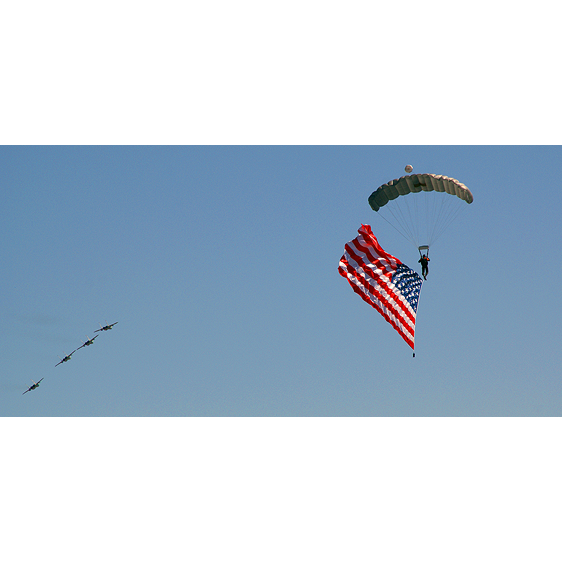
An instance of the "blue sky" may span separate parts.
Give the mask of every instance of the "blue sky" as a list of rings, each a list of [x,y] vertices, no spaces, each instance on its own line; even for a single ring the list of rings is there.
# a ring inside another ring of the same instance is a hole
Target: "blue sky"
[[[88,529],[95,525],[102,538],[93,551],[123,556],[132,549],[140,555],[219,559],[233,551],[246,551],[257,561],[286,533],[291,538],[274,551],[283,557],[342,559],[375,556],[410,559],[415,549],[411,542],[396,549],[406,528],[418,548],[435,550],[437,559],[448,560],[469,529],[480,537],[468,548],[472,558],[486,552],[550,556],[555,551],[551,512],[560,491],[555,443],[560,410],[559,316],[560,194],[555,182],[560,147],[451,146],[25,147],[1,148],[2,186],[2,335],[3,377],[1,399],[6,454],[5,481],[16,483],[8,525],[15,545],[25,542],[28,525],[42,526],[29,553],[56,550],[68,561],[91,539]],[[417,250],[371,210],[366,199],[377,186],[403,174],[407,162],[418,172],[444,173],[467,184],[475,200],[432,248],[430,276],[422,289],[416,332],[416,356],[384,319],[355,295],[336,269],[345,243],[354,237],[361,223],[371,224],[384,249],[417,268]],[[60,366],[54,364],[107,322],[119,323]],[[61,550],[59,525],[62,520],[73,538]],[[40,388],[21,396],[28,384],[45,376]],[[542,475],[519,490],[529,473]]]
[[[559,374],[560,188],[559,31],[554,5],[544,2],[510,7],[485,1],[445,8],[441,3],[271,3],[141,4],[122,1],[72,7],[55,0],[46,9],[27,2],[2,6],[2,115],[0,131],[1,387],[4,550],[11,560],[32,560],[52,553],[62,562],[79,559],[254,560],[412,560],[430,551],[433,560],[560,560],[556,512],[560,503]],[[371,224],[384,249],[415,267],[414,249],[369,209],[366,198],[379,185],[403,174],[406,163],[417,171],[451,175],[469,186],[476,199],[433,247],[430,278],[423,288],[418,317],[415,360],[398,334],[354,294],[337,272],[338,259],[362,222]],[[54,364],[106,321],[119,324],[55,369]],[[40,388],[21,396],[27,385],[43,376]]]
[[[4,415],[23,416],[559,416],[560,366],[555,349],[561,321],[551,312],[561,306],[560,297],[553,288],[560,261],[558,210],[562,197],[553,184],[553,164],[562,157],[559,146],[383,146],[87,147],[4,147],[0,150],[2,170],[2,262],[6,264],[1,282],[3,300]],[[415,170],[457,177],[473,191],[474,200],[431,248],[431,273],[422,290],[416,334],[416,359],[383,318],[357,298],[336,271],[345,243],[355,237],[359,224],[370,224],[385,249],[418,270],[416,249],[371,210],[366,199],[377,186],[403,174],[404,163],[413,163]],[[73,356],[70,362],[54,367],[61,357],[77,348],[103,324],[117,321],[119,325]],[[45,376],[41,388],[20,398],[28,384]]]

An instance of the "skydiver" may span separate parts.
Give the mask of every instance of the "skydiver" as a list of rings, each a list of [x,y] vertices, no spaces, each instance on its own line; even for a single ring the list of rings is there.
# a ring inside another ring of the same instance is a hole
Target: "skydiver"
[[[428,256],[429,255],[421,255],[421,259],[417,262],[422,264],[422,274],[425,280],[427,279],[428,271],[428,263],[430,260]]]

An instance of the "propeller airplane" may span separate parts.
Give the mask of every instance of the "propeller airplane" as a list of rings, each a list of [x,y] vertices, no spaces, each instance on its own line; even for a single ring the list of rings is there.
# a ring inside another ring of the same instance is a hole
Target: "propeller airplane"
[[[118,323],[119,322],[115,322],[115,323],[108,325],[102,327],[100,323],[100,329],[94,331],[96,332],[93,333],[101,331],[106,331],[112,329],[112,327]]]
[[[62,363],[66,362],[71,359],[72,354],[75,353],[76,350],[74,350],[74,351],[67,355],[63,358],[61,358],[61,361],[55,365],[55,367],[61,364]],[[60,356],[59,357],[60,359]]]
[[[34,384],[29,387],[22,395],[26,393],[39,387],[40,383],[44,378],[44,377],[41,379],[36,383],[32,380],[32,381]]]
[[[78,348],[77,349],[77,350],[89,345],[93,344],[95,339],[99,336],[97,335],[92,338],[88,338],[86,342],[83,342],[83,345]]]

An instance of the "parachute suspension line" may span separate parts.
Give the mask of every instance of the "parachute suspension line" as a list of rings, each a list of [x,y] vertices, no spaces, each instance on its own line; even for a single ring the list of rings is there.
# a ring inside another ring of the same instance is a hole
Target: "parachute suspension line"
[[[435,241],[442,236],[442,235],[463,209],[465,202],[455,198],[446,197],[442,199],[440,208],[434,223],[434,231],[432,235],[432,240]]]
[[[390,206],[385,206],[384,208],[393,218],[396,224],[394,225],[379,210],[379,214],[384,217],[387,222],[393,226],[405,238],[416,247],[416,242],[411,219],[409,221],[405,214],[406,209],[403,208],[404,203],[396,199],[393,203],[397,204]]]
[[[443,221],[443,217],[446,212],[447,207],[451,206],[451,197],[444,197],[440,194],[442,196],[435,199],[440,199],[440,205],[438,206],[436,200],[435,205],[435,212],[432,218],[433,222],[433,228],[431,234],[431,239],[434,240],[436,239],[438,232],[440,235],[443,231],[442,229]]]
[[[430,245],[435,241],[435,231],[437,227],[438,219],[440,213],[442,209],[444,204],[443,197],[439,197],[440,194],[432,193],[431,201],[427,202],[429,208],[431,202],[431,207],[428,213],[427,219],[428,231],[428,240],[427,244]],[[438,208],[439,203],[439,199],[441,199],[440,203],[441,203],[440,207]]]
[[[439,230],[435,238],[436,241],[439,238],[464,210],[464,202],[460,202],[462,203],[456,206],[452,206],[448,213],[445,217]]]
[[[412,220],[411,212],[406,197],[396,199],[398,205],[394,206],[394,209],[397,210],[400,216],[400,224],[406,233],[409,239],[414,246],[416,245],[415,223]],[[392,208],[388,209],[392,212]]]
[[[412,199],[412,208],[410,206],[408,197],[404,197],[404,202],[407,209],[409,218],[409,222],[412,226],[412,231],[414,244],[417,245],[419,244],[419,237],[420,233],[418,216],[419,212],[418,206]],[[412,213],[412,209],[413,207],[413,216]]]
[[[423,195],[425,206],[424,204],[425,212],[425,224],[426,228],[424,244],[431,246],[431,234],[432,226],[431,228],[432,223],[433,209],[435,202],[430,200],[427,193],[424,193]]]
[[[431,229],[429,233],[429,244],[434,243],[437,237],[436,233],[438,232],[443,211],[450,203],[450,198],[448,195],[441,193],[433,193],[431,215],[429,223]]]
[[[405,239],[410,242],[412,242],[411,236],[409,239],[408,237],[403,231],[398,228],[390,221],[385,217],[383,213],[381,213],[379,208],[379,210],[377,214],[382,218],[393,228]],[[391,213],[397,222],[399,221],[396,218],[393,213]]]
[[[395,208],[399,210],[401,214],[403,223],[408,232],[409,235],[412,240],[416,238],[415,237],[414,226],[411,219],[411,213],[409,209],[407,201],[405,196],[403,197],[399,197],[395,200],[398,204]]]
[[[419,205],[416,205],[412,199],[412,206],[414,210],[414,215],[412,219],[412,224],[414,225],[415,233],[415,241],[417,245],[419,245],[420,239],[420,212]]]
[[[415,214],[417,215],[417,206],[415,201],[411,200],[406,196],[397,198],[399,203],[398,207],[402,213],[404,224],[409,233],[411,242],[415,247],[418,243],[419,233],[419,225],[412,215],[412,209],[409,202],[411,202]]]
[[[448,196],[444,193],[427,193],[431,200],[427,199],[424,203],[425,213],[425,220],[427,231],[425,243],[430,246],[439,239],[457,217],[464,208],[465,202]]]

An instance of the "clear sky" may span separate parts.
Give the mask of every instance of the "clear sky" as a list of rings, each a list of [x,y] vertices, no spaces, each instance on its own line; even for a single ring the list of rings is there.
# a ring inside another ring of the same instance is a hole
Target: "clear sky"
[[[55,0],[44,6],[27,1],[0,7],[1,86],[0,161],[0,411],[3,555],[16,562],[48,557],[63,562],[79,560],[411,561],[520,560],[559,561],[560,452],[560,185],[559,19],[553,2],[515,5],[478,1],[471,4],[332,2],[132,3],[125,0],[73,5]],[[418,253],[368,207],[367,198],[377,186],[403,174],[406,163],[416,171],[452,175],[473,190],[474,201],[431,249],[431,270],[418,309],[416,359],[398,334],[354,293],[336,270],[344,247],[363,222],[371,225],[384,249],[416,268]],[[53,366],[104,323],[119,322],[63,365]],[[41,387],[22,396],[23,390],[43,376]]]
[[[33,416],[560,416],[561,379],[558,347],[560,295],[555,288],[560,271],[560,191],[554,186],[555,164],[562,159],[560,147],[449,146],[242,147],[1,147],[1,260],[3,389],[0,408],[4,415]],[[417,171],[443,174],[459,179],[471,189],[475,199],[432,247],[430,275],[423,288],[418,313],[415,360],[404,342],[380,316],[357,297],[336,270],[346,242],[354,238],[361,223],[370,224],[385,249],[418,270],[416,250],[370,209],[366,199],[376,187],[402,174],[407,162]],[[59,358],[79,347],[103,323],[119,323],[55,369]],[[21,397],[21,392],[43,376],[40,388]]]

